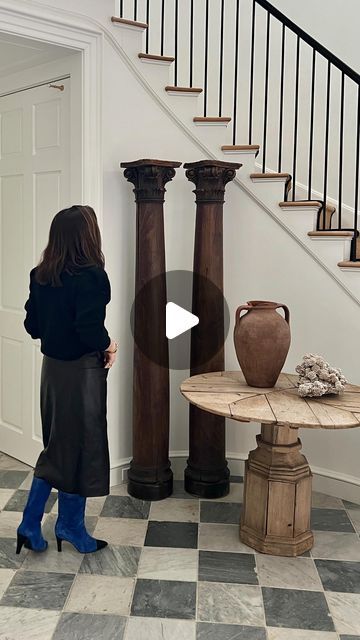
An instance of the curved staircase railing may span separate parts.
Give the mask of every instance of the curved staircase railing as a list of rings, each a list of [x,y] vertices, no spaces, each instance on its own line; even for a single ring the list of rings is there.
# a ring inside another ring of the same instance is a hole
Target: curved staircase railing
[[[358,239],[360,147],[360,75],[278,10],[266,0],[170,0],[119,0],[119,17],[146,23],[146,53],[173,59],[173,87],[198,90],[202,104],[202,124],[218,121],[231,129],[232,146],[260,144],[259,171],[263,173],[291,173],[291,188],[287,185],[285,201],[319,202],[317,231],[353,231],[350,261],[360,260],[360,248]]]

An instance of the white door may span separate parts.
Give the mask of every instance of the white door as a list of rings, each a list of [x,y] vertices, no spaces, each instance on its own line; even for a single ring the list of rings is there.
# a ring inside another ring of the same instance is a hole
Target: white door
[[[39,340],[33,340],[26,332],[23,325],[25,314],[24,307],[29,291],[29,271],[36,265],[47,242],[50,222],[57,211],[72,204],[69,200],[70,196],[70,79],[64,79],[55,84],[64,85],[64,91],[44,85],[0,97],[0,265],[0,450],[33,466],[42,448],[40,409],[40,374],[42,358]]]

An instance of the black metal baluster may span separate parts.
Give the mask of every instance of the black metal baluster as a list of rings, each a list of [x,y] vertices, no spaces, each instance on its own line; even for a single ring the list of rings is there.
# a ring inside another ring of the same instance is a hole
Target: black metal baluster
[[[148,26],[148,27],[146,30],[146,53],[149,53],[149,30],[150,24],[149,26],[150,12],[150,0],[147,0],[146,7],[146,22]]]
[[[265,173],[266,171],[266,162],[267,140],[268,109],[268,96],[269,74],[269,61],[270,39],[270,14],[268,11],[267,16],[266,39],[266,54],[265,71],[264,112],[263,139],[263,151],[262,172]]]
[[[357,120],[357,132],[356,155],[356,165],[355,169],[356,173],[355,178],[355,194],[354,217],[354,234],[352,242],[351,251],[351,260],[356,262],[357,258],[357,246],[358,224],[358,216],[359,194],[359,180],[360,158],[360,83],[358,86],[358,97]]]
[[[237,0],[236,13],[235,39],[235,52],[234,75],[234,88],[233,90],[234,94],[233,115],[232,119],[233,127],[233,145],[237,144],[236,143],[236,134],[237,112],[237,92],[238,66],[239,32],[239,24],[240,4],[240,0]]]
[[[207,100],[208,68],[208,40],[209,32],[208,34],[209,28],[209,0],[206,0],[205,21],[205,43],[204,66],[204,110],[203,114],[205,118],[207,114]]]
[[[340,140],[339,163],[339,185],[338,208],[338,228],[341,229],[342,227],[342,201],[343,179],[343,166],[344,126],[344,109],[345,87],[345,76],[342,72],[341,85],[340,112]]]
[[[328,60],[327,86],[326,109],[325,134],[325,146],[324,169],[324,178],[323,201],[323,230],[326,230],[326,218],[327,200],[328,178],[328,166],[329,144],[329,132],[330,110],[330,100],[331,78],[331,64]]]
[[[285,57],[285,35],[286,29],[283,23],[282,30],[282,37],[281,60],[281,70],[280,93],[280,110],[279,133],[279,139],[278,162],[278,172],[281,172],[282,168],[282,155],[283,133],[283,123],[284,101],[284,79]]]
[[[122,19],[123,15],[123,0],[120,0],[120,16]]]
[[[313,162],[313,154],[314,132],[314,123],[315,101],[315,88],[316,66],[316,52],[313,48],[312,70],[311,93],[311,100],[310,123],[310,130],[309,153],[309,166],[308,189],[308,200],[312,200],[312,184]]]
[[[190,13],[190,57],[189,61],[190,67],[190,71],[189,75],[190,79],[189,86],[192,87],[193,85],[193,49],[194,27],[194,0],[191,0]]]
[[[177,86],[177,82],[178,62],[178,0],[175,0],[175,51],[174,72],[174,86]]]
[[[134,0],[134,21],[137,21],[137,0]]]
[[[252,143],[252,137],[253,115],[253,105],[254,83],[254,66],[255,44],[256,8],[256,4],[255,0],[253,0],[252,19],[251,51],[250,72],[250,91],[249,114],[249,145],[253,144]]]
[[[223,116],[222,115],[222,97],[223,75],[223,55],[224,33],[224,0],[221,0],[221,15],[220,38],[220,56],[219,79],[219,117]]]
[[[162,0],[161,9],[161,55],[164,55],[164,26],[165,8],[165,2],[166,1]]]
[[[295,201],[296,193],[296,182],[297,160],[298,129],[298,118],[299,96],[299,78],[300,56],[300,38],[301,37],[297,36],[296,61],[296,67],[295,90],[295,108],[294,131],[294,139],[293,162],[292,187],[292,200]]]

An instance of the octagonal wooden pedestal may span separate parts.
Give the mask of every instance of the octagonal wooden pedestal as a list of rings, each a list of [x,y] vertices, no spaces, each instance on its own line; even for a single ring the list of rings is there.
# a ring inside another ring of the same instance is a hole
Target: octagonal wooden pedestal
[[[245,465],[244,501],[240,527],[240,537],[241,541],[262,553],[286,556],[299,556],[313,547],[313,534],[310,527],[312,479],[312,474],[306,458],[300,451],[302,446],[298,434],[298,429],[285,426],[263,425],[260,433],[257,437],[258,447],[250,453]]]

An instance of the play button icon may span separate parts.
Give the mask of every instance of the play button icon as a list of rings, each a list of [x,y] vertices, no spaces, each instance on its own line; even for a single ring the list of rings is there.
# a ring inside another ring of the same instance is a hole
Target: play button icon
[[[179,336],[198,324],[199,322],[199,318],[185,309],[173,302],[168,302],[166,306],[166,337],[171,340]]]
[[[186,270],[166,271],[166,303],[159,307],[156,301],[162,298],[164,281],[162,276],[149,279],[138,291],[132,306],[130,317],[131,329],[138,348],[149,359],[159,365],[175,370],[189,370],[192,339],[195,338],[196,345],[206,345],[206,349],[200,348],[192,354],[193,366],[201,368],[222,348],[228,333],[230,321],[228,306],[222,292],[210,279]],[[137,311],[137,317],[149,318],[149,330],[139,331],[135,320],[135,307]],[[193,290],[203,295],[208,300],[212,301],[205,314],[201,296],[193,296]],[[223,310],[223,322],[218,322],[218,309]],[[161,347],[166,342],[167,348]],[[199,300],[197,308],[195,300]]]

